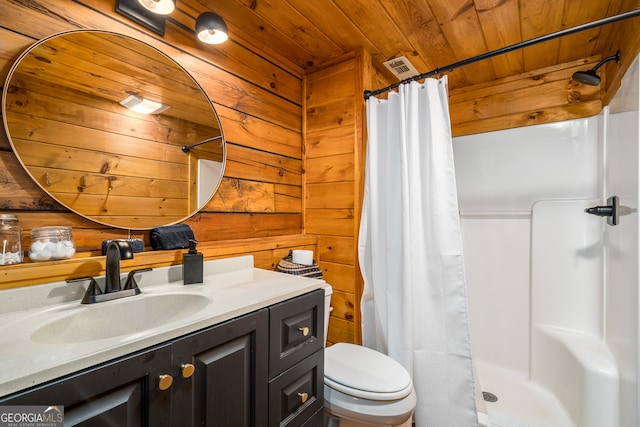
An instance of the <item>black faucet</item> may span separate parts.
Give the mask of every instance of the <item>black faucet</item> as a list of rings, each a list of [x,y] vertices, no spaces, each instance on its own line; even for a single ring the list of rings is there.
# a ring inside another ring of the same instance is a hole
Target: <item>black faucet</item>
[[[113,240],[108,245],[106,249],[106,260],[105,293],[117,292],[121,290],[120,267],[120,259],[133,259],[133,252],[131,247],[128,242],[120,240]]]
[[[133,259],[133,251],[128,242],[121,240],[113,240],[108,245],[105,251],[106,257],[105,279],[104,292],[100,288],[96,280],[92,277],[84,277],[68,279],[65,281],[69,282],[90,281],[89,285],[82,300],[82,304],[91,304],[136,295],[141,293],[134,276],[138,273],[153,270],[150,268],[136,269],[129,272],[124,288],[121,286],[120,269],[120,261],[123,259]]]

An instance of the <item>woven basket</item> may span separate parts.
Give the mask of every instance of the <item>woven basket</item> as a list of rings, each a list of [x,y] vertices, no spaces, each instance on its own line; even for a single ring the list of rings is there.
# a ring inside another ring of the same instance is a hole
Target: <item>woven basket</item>
[[[322,279],[323,277],[322,273],[318,265],[315,260],[314,260],[312,265],[297,264],[292,261],[292,250],[290,250],[288,255],[280,260],[278,265],[276,268],[277,271],[289,274],[306,277]]]

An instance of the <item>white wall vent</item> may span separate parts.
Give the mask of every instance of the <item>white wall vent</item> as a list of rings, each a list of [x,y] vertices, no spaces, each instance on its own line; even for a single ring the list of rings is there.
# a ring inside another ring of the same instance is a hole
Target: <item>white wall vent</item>
[[[415,67],[413,66],[405,56],[401,56],[382,63],[400,80],[404,80],[405,79],[419,74]]]

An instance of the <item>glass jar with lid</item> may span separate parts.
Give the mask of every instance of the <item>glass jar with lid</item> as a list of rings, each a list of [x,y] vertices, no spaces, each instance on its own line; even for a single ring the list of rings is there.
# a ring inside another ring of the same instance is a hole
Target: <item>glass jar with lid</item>
[[[71,258],[75,253],[75,245],[72,236],[72,231],[71,227],[59,226],[51,226],[47,227],[41,227],[32,229],[31,234],[31,240],[29,256],[32,261],[43,261],[67,259]]]
[[[22,240],[22,232],[18,223],[18,219],[15,215],[7,214],[0,214],[0,242],[2,245],[2,253],[0,256],[0,265],[5,265],[21,263],[23,262]]]

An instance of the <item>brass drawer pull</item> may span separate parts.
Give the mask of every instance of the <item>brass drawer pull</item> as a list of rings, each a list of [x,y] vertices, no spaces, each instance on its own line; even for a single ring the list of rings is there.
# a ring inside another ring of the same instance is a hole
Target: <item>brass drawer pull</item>
[[[193,364],[187,363],[181,365],[181,371],[183,378],[190,378],[193,374],[195,370],[195,366]]]
[[[301,327],[300,326],[299,331],[301,331],[302,335],[306,337],[307,336],[308,336],[310,331],[309,327],[308,327],[304,326],[306,327]]]
[[[302,403],[305,403],[308,399],[308,393],[304,392],[302,393],[298,393],[298,397],[299,396]]]
[[[164,391],[170,388],[172,384],[173,380],[172,376],[168,374],[164,374],[159,376],[159,389]]]

